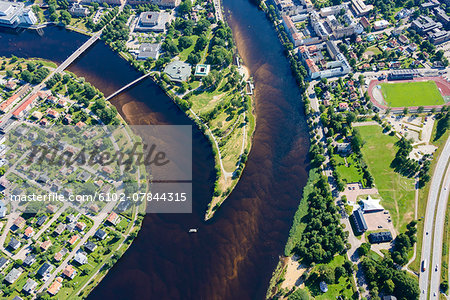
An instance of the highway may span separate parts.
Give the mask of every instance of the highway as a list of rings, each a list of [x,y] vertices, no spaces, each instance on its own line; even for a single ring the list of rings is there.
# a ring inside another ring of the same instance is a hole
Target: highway
[[[424,222],[424,231],[421,256],[421,264],[420,266],[421,270],[419,278],[419,286],[421,293],[420,299],[426,300],[428,295],[428,288],[430,269],[436,265],[430,265],[431,258],[431,254],[433,230],[433,224],[435,217],[435,213],[442,181],[446,172],[447,163],[448,163],[450,155],[450,137],[446,143],[437,163],[431,182]],[[422,263],[425,259],[427,261],[426,270],[422,271]],[[442,244],[436,251],[442,251]],[[443,228],[443,220],[442,225],[437,222],[435,223]],[[445,215],[445,210],[442,211]],[[440,234],[442,236],[442,230]]]
[[[439,201],[436,212],[435,223],[434,237],[433,246],[432,263],[430,266],[431,275],[430,286],[430,299],[439,299],[439,293],[441,277],[441,273],[443,241],[444,226],[450,187],[450,167],[448,167],[440,191]]]

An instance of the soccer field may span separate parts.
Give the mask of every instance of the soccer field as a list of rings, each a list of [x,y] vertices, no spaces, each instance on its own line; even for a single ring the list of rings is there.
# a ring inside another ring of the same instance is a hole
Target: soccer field
[[[445,104],[444,100],[435,82],[433,81],[424,81],[422,82],[409,82],[387,83],[382,83],[380,84],[383,97],[388,106],[393,107],[405,107],[418,106],[441,105]]]

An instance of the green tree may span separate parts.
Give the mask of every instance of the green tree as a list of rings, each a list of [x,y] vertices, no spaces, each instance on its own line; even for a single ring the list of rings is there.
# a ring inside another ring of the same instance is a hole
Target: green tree
[[[183,0],[179,6],[178,7],[178,12],[183,15],[183,14],[187,14],[190,13],[192,6],[192,4],[190,0]]]
[[[193,40],[190,38],[186,36],[181,36],[178,42],[178,44],[179,48],[184,49],[188,48],[193,44]]]

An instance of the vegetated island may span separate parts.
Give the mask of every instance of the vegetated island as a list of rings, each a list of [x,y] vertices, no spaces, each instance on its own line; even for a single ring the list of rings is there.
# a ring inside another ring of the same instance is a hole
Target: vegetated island
[[[235,187],[243,171],[251,145],[256,122],[252,102],[253,84],[248,71],[242,64],[237,52],[230,27],[222,19],[222,14],[217,12],[212,2],[207,2],[184,0],[179,5],[163,10],[152,4],[143,4],[132,7],[128,5],[112,8],[107,5],[100,6],[96,3],[87,6],[86,16],[69,16],[65,13],[68,7],[59,2],[49,2],[53,21],[65,26],[69,29],[90,35],[103,29],[102,40],[139,71],[148,74],[166,93],[197,125],[208,138],[212,146],[215,159],[216,180],[212,199],[205,214],[205,220],[209,220]],[[156,16],[162,23],[148,25],[144,20],[150,16]],[[100,9],[101,12],[94,23],[93,18]],[[162,27],[155,31],[155,27]]]

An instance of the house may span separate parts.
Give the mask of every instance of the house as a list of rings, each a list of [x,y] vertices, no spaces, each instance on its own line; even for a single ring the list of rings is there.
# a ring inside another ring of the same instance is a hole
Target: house
[[[1,177],[3,178],[0,178],[0,185],[3,189],[7,189],[10,185],[10,183],[5,177]]]
[[[87,263],[88,261],[88,257],[87,259],[86,253],[80,250],[78,250],[74,258],[74,262],[78,263],[79,265],[83,265]]]
[[[107,237],[107,233],[101,229],[98,229],[95,234],[94,236],[98,238],[99,239],[103,240]]]
[[[364,232],[368,229],[365,219],[361,210],[359,209],[358,209],[354,211],[350,218],[353,222],[355,229],[358,234],[362,234]]]
[[[95,213],[98,213],[99,212],[99,208],[98,205],[94,204],[92,204],[91,206],[90,204],[89,210],[90,210]]]
[[[72,223],[76,222],[78,219],[78,217],[72,214],[71,214],[67,216],[66,219],[67,222]]]
[[[40,248],[44,251],[48,250],[48,249],[52,244],[51,240],[47,240],[45,241],[40,244]]]
[[[338,108],[339,106],[339,110],[344,111],[342,110],[347,110],[348,108],[348,103],[342,102],[340,104],[339,102]]]
[[[6,217],[6,216],[8,209],[5,203],[1,200],[0,201],[0,218],[2,218]]]
[[[23,269],[21,268],[14,268],[6,275],[5,280],[7,282],[10,284],[12,284],[19,278],[23,271]]]
[[[36,222],[36,225],[39,227],[43,225],[47,219],[48,217],[46,215],[42,215],[39,217],[38,218]]]
[[[47,262],[46,262],[38,269],[37,273],[40,277],[44,277],[50,274],[51,270],[52,272],[54,268],[54,266]]]
[[[9,262],[6,258],[2,257],[0,257],[0,271],[4,269],[8,264]]]
[[[338,153],[347,154],[351,152],[351,147],[350,143],[337,143],[336,145],[336,149]]]
[[[5,88],[11,91],[16,89],[17,87],[17,85],[15,81],[11,79],[10,80],[9,79],[5,85]]]
[[[398,39],[400,43],[405,44],[409,44],[410,42],[409,38],[408,38],[404,35],[403,34],[399,36]]]
[[[71,265],[67,265],[63,271],[64,272],[62,274],[66,277],[70,279],[72,279],[76,276],[77,272],[73,266]]]
[[[107,218],[107,220],[106,221],[115,226],[120,220],[120,218],[115,212],[111,212]]]
[[[46,111],[47,115],[48,116],[54,119],[57,119],[59,116],[60,115],[59,112],[53,109],[50,109],[50,108]]]
[[[46,206],[47,211],[51,213],[55,213],[57,210],[57,206],[49,204],[49,205]]]
[[[13,225],[14,227],[15,225],[16,229],[22,229],[25,225],[26,222],[25,219],[19,216],[14,222]]]
[[[53,283],[50,286],[47,291],[49,294],[53,296],[57,294],[58,293],[62,286],[62,284],[63,278],[59,277],[57,277]]]
[[[60,262],[64,256],[68,253],[68,250],[65,248],[62,249],[54,255],[54,259],[58,262]]]
[[[78,231],[83,231],[86,227],[87,225],[85,223],[81,222],[77,222],[76,227],[76,229],[80,230]]]
[[[374,29],[377,30],[381,30],[386,28],[389,27],[390,23],[388,21],[384,20],[379,20],[374,22]]]
[[[46,126],[48,124],[48,120],[45,118],[44,118],[40,120],[39,124],[42,126]]]
[[[13,237],[12,237],[8,244],[8,247],[13,250],[17,250],[21,245],[21,242],[16,239]]]
[[[71,237],[68,242],[70,245],[73,245],[78,241],[79,237],[78,235],[75,235]]]
[[[37,120],[43,119],[42,118],[44,115],[39,111],[37,110],[35,111],[31,114],[31,118],[32,117]]]
[[[84,248],[88,251],[91,252],[95,251],[95,250],[97,247],[98,246],[94,243],[90,241],[88,241],[84,244]]]
[[[24,265],[28,267],[32,266],[36,260],[36,256],[34,254],[31,254],[27,255],[23,262],[23,266]]]
[[[24,286],[23,285],[22,291],[27,294],[29,294],[33,293],[36,288],[38,284],[37,282],[30,278],[29,277]]]
[[[394,239],[393,238],[390,232],[388,231],[384,232],[376,232],[369,234],[368,239],[369,237],[369,242],[373,244],[374,243],[381,243],[390,242]]]
[[[110,175],[115,171],[109,166],[104,166],[102,169],[102,171],[108,175]]]
[[[55,235],[59,235],[57,236],[61,235],[64,230],[65,230],[66,226],[65,224],[59,224],[55,229],[54,231]]]
[[[25,229],[24,235],[27,239],[31,238],[34,234],[34,229],[30,226]]]
[[[77,130],[81,130],[82,128],[86,126],[86,124],[84,122],[80,121],[77,123],[76,122],[76,126],[75,124]]]

